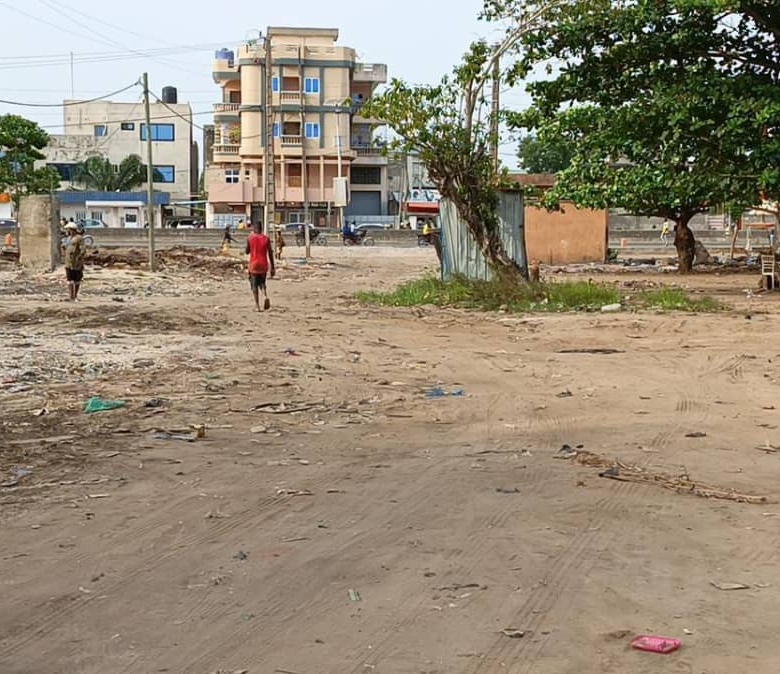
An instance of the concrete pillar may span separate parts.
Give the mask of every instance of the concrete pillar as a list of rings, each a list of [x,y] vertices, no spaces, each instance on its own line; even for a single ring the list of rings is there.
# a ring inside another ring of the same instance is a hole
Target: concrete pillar
[[[59,212],[59,202],[46,195],[36,195],[21,198],[18,214],[20,262],[24,267],[44,269],[52,272],[60,262],[60,242],[58,216]]]

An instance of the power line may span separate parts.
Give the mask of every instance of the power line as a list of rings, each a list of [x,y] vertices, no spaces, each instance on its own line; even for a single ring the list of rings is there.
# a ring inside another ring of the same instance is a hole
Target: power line
[[[137,53],[152,57],[156,55],[174,55],[179,52],[194,52],[207,51],[235,41],[231,39],[226,41],[188,45],[179,45],[175,47],[161,48],[139,49]],[[58,61],[69,62],[71,53],[56,53],[52,54],[19,55],[15,56],[0,56],[0,63],[22,64],[35,61]],[[127,49],[107,51],[72,52],[77,61],[81,58],[100,59],[114,57],[127,57]]]
[[[163,119],[182,118],[189,123],[190,121],[187,117],[180,114],[172,114],[170,115],[153,115],[152,122]],[[131,119],[127,119],[103,122],[106,124],[115,124],[141,122],[145,122],[145,118],[135,118]],[[192,116],[210,115],[214,114],[212,110],[206,111],[191,112]],[[56,129],[61,128],[65,125],[61,124],[53,125],[50,125],[41,126],[42,129]],[[197,128],[201,129],[203,128],[198,126]]]
[[[191,118],[189,119],[174,110],[156,94],[150,90],[150,94],[154,97],[157,102],[161,104],[167,109],[172,112],[175,116],[180,118],[189,123],[194,127],[202,131],[204,130],[203,127],[198,125],[193,122]]]
[[[60,9],[50,0],[40,0],[40,2],[62,16],[75,25],[90,30],[90,27],[74,18],[67,12]],[[94,35],[92,39],[96,39],[105,44],[125,49],[136,54],[137,50],[130,48],[125,45],[110,38],[95,38]],[[196,72],[185,68],[183,68],[176,64],[172,63],[160,58],[155,58],[160,62],[176,69],[191,73]]]
[[[95,102],[109,98],[124,92],[139,84],[138,80],[132,84],[113,92],[97,97],[90,99],[52,104],[30,103],[6,100],[0,99],[1,104],[25,107],[44,108],[61,108]]]
[[[166,40],[162,40],[157,37],[142,34],[121,26],[116,25],[93,16],[57,0],[41,0],[50,5],[55,4],[69,11],[80,15],[94,22],[120,31],[124,33],[152,41],[157,42],[164,42],[170,45],[179,46]]]

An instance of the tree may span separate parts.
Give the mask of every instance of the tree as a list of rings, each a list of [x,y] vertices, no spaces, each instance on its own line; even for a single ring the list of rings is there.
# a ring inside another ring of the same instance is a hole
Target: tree
[[[40,150],[48,144],[49,135],[35,123],[20,116],[8,114],[0,117],[0,191],[10,191],[15,210],[18,210],[21,198],[28,195],[48,193],[59,184],[59,177],[56,171],[48,167],[35,168],[35,162],[45,158]]]
[[[116,170],[108,158],[97,156],[90,157],[75,166],[73,170],[73,181],[82,184],[87,188],[105,192],[120,191],[129,191],[143,184],[146,180],[146,169],[139,155],[132,154],[123,159]]]
[[[676,222],[675,240],[682,273],[691,270],[695,242],[688,223],[695,214],[724,203],[732,210],[756,204],[760,193],[780,190],[780,173],[776,167],[780,149],[780,98],[775,81],[778,71],[768,66],[760,47],[777,43],[777,35],[761,32],[760,24],[745,14],[741,18],[727,14],[739,4],[715,0],[562,0],[544,14],[536,31],[522,35],[523,54],[514,65],[511,78],[518,81],[534,68],[546,66],[547,77],[529,85],[535,109],[511,118],[513,126],[537,131],[540,142],[566,142],[573,150],[572,164],[559,174],[556,188],[546,196],[547,206],[553,206],[557,199],[568,198],[580,205],[603,208],[621,206],[639,214],[663,216]],[[492,19],[525,12],[536,3],[488,1],[487,13]]]
[[[570,165],[573,152],[569,145],[556,137],[545,142],[539,139],[537,135],[527,134],[520,138],[518,146],[518,158],[523,169],[529,173],[544,173],[555,174],[565,169]]]
[[[491,148],[498,140],[490,129],[494,116],[484,89],[494,73],[494,64],[513,49],[522,35],[533,28],[540,10],[535,8],[514,20],[502,41],[494,47],[483,40],[473,43],[460,64],[437,85],[412,86],[395,78],[385,92],[367,102],[361,113],[385,120],[399,137],[389,149],[417,153],[427,168],[430,179],[442,195],[454,204],[488,264],[498,276],[519,280],[528,274],[506,252],[501,239],[497,214],[498,192],[503,183],[503,175],[491,157]]]

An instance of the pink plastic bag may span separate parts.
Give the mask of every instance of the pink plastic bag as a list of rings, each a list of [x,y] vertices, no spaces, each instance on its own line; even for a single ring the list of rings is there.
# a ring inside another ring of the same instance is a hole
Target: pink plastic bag
[[[644,636],[637,636],[630,644],[634,649],[663,654],[667,654],[677,650],[681,645],[681,641],[676,639],[663,637],[642,635]]]

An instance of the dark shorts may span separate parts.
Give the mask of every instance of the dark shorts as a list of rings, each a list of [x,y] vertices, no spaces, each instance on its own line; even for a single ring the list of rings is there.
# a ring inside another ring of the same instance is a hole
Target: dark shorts
[[[68,282],[75,283],[81,283],[83,279],[83,269],[74,269],[66,268],[66,277]]]
[[[266,282],[267,274],[250,274],[249,277],[250,283],[250,287],[254,290],[260,290],[266,288]]]

